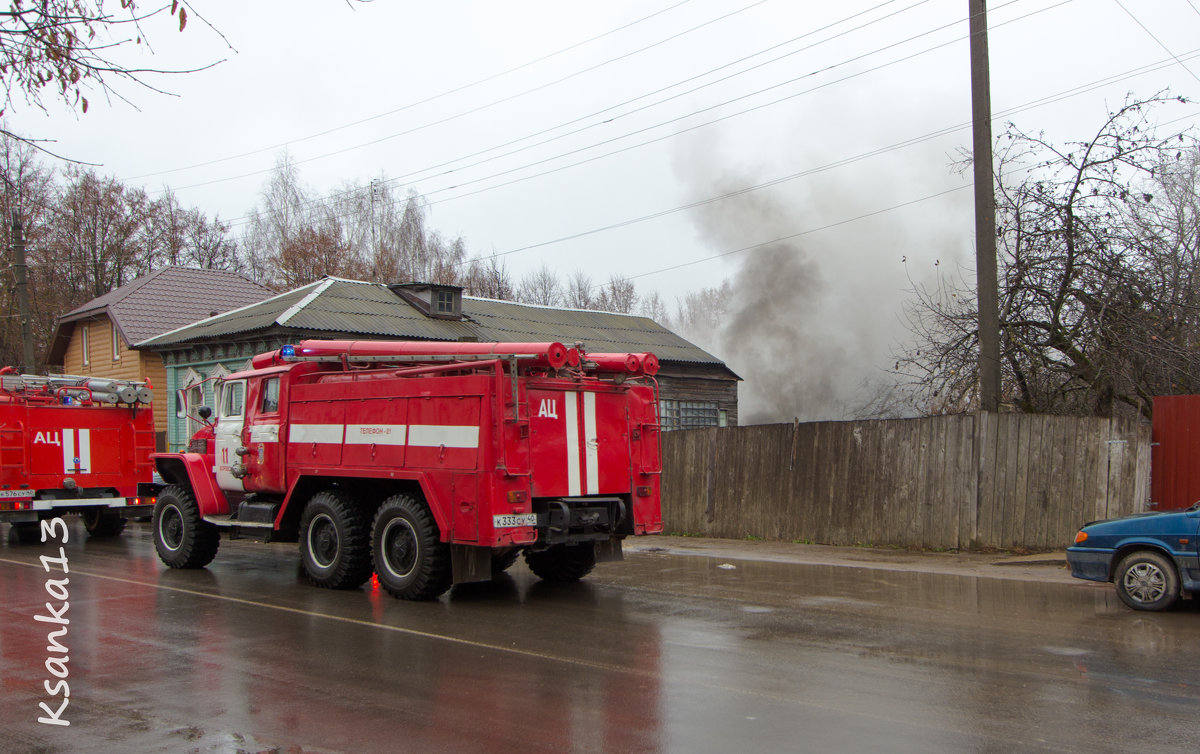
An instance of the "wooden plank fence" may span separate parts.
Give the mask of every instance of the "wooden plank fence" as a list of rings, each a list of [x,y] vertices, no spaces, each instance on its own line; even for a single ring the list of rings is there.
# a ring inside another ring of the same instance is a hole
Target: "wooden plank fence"
[[[1150,425],[1135,420],[983,413],[903,420],[799,423],[676,431],[663,434],[663,512],[666,531],[726,538],[756,538],[841,545],[869,544],[931,549],[1062,549],[1083,522],[1143,511],[1149,496]]]

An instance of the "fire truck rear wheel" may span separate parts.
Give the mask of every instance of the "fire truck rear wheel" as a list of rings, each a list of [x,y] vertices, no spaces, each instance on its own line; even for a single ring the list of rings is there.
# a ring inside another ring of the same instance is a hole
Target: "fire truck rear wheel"
[[[81,513],[80,517],[89,536],[93,538],[101,538],[117,536],[122,533],[126,525],[126,519],[115,511],[98,508],[94,508]]]
[[[11,525],[8,542],[11,544],[32,544],[41,542],[40,524],[36,522],[18,522]]]
[[[171,568],[186,569],[202,568],[213,560],[220,544],[220,535],[216,527],[203,520],[194,496],[187,488],[177,485],[170,485],[159,491],[152,519],[153,536],[156,550],[161,560]]]
[[[372,533],[372,550],[379,583],[394,597],[411,600],[425,600],[437,598],[450,587],[452,579],[449,546],[440,541],[439,530],[431,512],[425,504],[407,495],[396,495],[385,500],[376,513]]]
[[[300,520],[300,550],[305,575],[317,586],[333,589],[354,589],[370,578],[372,568],[369,544],[369,519],[359,506],[355,505],[349,494],[339,490],[330,490],[317,493],[307,503]]]
[[[524,557],[527,565],[533,573],[543,580],[550,582],[561,582],[576,581],[584,577],[594,569],[596,562],[595,549],[591,544],[577,545],[560,544],[551,546],[543,550],[527,550]]]
[[[492,556],[491,563],[492,574],[497,575],[505,572],[517,561],[521,554],[519,549],[515,548],[502,554]]]

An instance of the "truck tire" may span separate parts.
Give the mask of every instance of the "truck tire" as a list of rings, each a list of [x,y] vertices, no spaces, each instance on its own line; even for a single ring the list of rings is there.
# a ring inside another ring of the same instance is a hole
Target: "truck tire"
[[[397,598],[409,600],[434,600],[450,587],[452,580],[449,546],[441,541],[439,530],[430,510],[424,503],[401,493],[388,498],[377,511],[372,530],[372,549],[377,577],[384,589]]]
[[[524,556],[527,565],[533,573],[543,580],[550,582],[566,582],[579,580],[592,571],[596,564],[595,549],[591,544],[575,545],[560,544],[551,546],[543,550],[527,550]]]
[[[161,560],[171,568],[184,569],[202,568],[210,563],[216,555],[220,542],[219,529],[203,520],[194,497],[188,488],[177,485],[170,485],[159,491],[152,518],[153,537],[156,550]]]
[[[1152,551],[1141,551],[1132,553],[1121,560],[1114,573],[1114,581],[1118,597],[1129,607],[1136,610],[1155,611],[1166,609],[1176,602],[1180,595],[1180,584],[1178,574],[1172,561],[1162,554]]]
[[[332,589],[351,589],[359,587],[370,577],[372,569],[369,542],[369,520],[347,493],[340,490],[329,490],[315,494],[307,503],[300,520],[299,545],[304,572],[309,580],[317,586]]]
[[[509,551],[499,555],[493,554],[491,560],[491,569],[494,576],[506,572],[517,560],[521,554],[521,550],[513,548]]]
[[[41,542],[40,522],[19,522],[11,524],[11,527],[8,540],[10,544],[32,544]]]
[[[122,533],[126,526],[127,520],[116,511],[100,508],[94,508],[80,513],[80,517],[89,536],[93,538],[102,538],[118,536]]]

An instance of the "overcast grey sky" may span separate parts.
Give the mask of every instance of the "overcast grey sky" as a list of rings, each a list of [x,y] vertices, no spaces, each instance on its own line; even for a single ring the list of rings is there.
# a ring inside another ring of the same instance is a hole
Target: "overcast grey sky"
[[[169,185],[184,204],[218,214],[238,230],[282,148],[291,151],[305,183],[326,194],[348,181],[387,177],[428,197],[435,229],[464,237],[473,254],[502,253],[515,278],[546,263],[566,276],[581,269],[599,283],[612,274],[634,276],[640,291],[658,290],[669,304],[687,291],[716,284],[757,261],[753,246],[788,235],[818,274],[830,306],[872,311],[873,341],[885,342],[897,331],[896,305],[911,280],[972,257],[970,177],[948,169],[957,149],[971,144],[967,0],[684,0],[584,3],[544,0],[344,3],[338,0],[199,2],[195,8],[229,40],[232,51],[194,16],[182,35],[164,23],[148,23],[156,67],[188,67],[228,58],[208,71],[158,81],[177,97],[123,88],[139,109],[93,96],[87,116],[13,108],[8,122],[17,131],[57,139],[55,149],[154,193]],[[1007,119],[1056,139],[1085,138],[1128,92],[1198,94],[1200,19],[1199,0],[990,0],[991,93],[997,133]],[[1200,109],[1187,104],[1163,113],[1163,119],[1192,118]],[[721,202],[688,205],[773,182]]]

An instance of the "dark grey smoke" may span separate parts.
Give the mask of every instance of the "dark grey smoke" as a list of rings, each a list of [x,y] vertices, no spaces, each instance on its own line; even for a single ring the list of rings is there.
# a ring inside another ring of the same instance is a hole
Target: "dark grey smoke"
[[[931,280],[939,270],[951,269],[969,243],[961,231],[971,212],[957,197],[951,203],[887,213],[805,235],[801,240],[770,244],[739,255],[725,314],[715,332],[682,332],[724,360],[745,380],[740,387],[739,424],[803,420],[843,419],[882,413],[905,413],[894,401],[897,379],[888,373],[899,347],[909,336],[903,324],[903,306],[914,284]],[[929,187],[898,180],[887,183],[888,173],[860,171],[859,181],[853,175],[825,176],[821,183],[756,191],[697,209],[692,219],[715,249],[729,249],[791,235],[876,211],[901,197],[918,196]],[[703,161],[685,166],[699,194],[720,195],[762,179],[751,176],[705,178]]]

